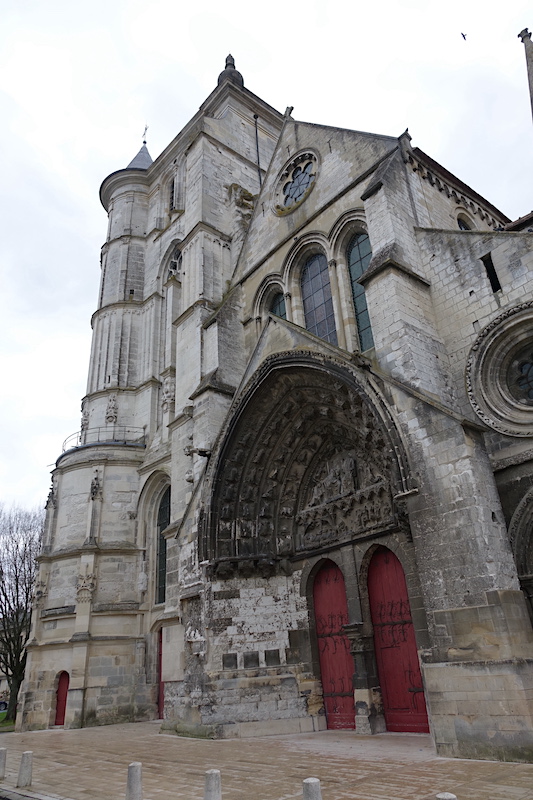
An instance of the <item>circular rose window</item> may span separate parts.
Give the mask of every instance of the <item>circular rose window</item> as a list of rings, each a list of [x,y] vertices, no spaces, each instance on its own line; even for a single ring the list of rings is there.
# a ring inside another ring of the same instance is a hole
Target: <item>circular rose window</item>
[[[503,313],[481,332],[473,346],[467,363],[466,378],[468,395],[474,411],[486,424],[502,433],[513,436],[533,436],[533,303],[523,303]]]
[[[304,152],[292,159],[282,172],[278,181],[275,197],[274,211],[279,215],[289,213],[298,207],[307,198],[313,187],[316,178],[317,168],[317,158],[312,152]]]

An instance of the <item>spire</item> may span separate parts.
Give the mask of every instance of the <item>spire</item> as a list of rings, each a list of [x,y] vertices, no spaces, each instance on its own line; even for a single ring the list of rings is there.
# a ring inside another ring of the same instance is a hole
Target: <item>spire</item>
[[[533,114],[533,43],[531,40],[531,34],[526,27],[517,35],[522,41],[525,47],[526,60],[531,104]]]
[[[235,62],[233,57],[230,53],[226,58],[225,67],[224,71],[219,74],[218,81],[218,85],[221,85],[224,81],[229,80],[244,89],[244,84],[242,74],[235,69]]]

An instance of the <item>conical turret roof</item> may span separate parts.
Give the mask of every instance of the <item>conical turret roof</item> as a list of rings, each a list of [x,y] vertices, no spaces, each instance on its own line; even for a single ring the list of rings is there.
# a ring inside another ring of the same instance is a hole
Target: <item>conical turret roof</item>
[[[150,155],[145,143],[144,141],[142,147],[132,161],[128,164],[127,169],[133,168],[136,169],[148,169],[154,161]]]

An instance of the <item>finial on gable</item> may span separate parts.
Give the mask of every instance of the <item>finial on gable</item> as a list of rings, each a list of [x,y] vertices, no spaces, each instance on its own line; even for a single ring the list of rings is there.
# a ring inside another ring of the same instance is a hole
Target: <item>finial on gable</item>
[[[219,74],[218,81],[218,85],[222,84],[225,80],[229,80],[244,89],[244,84],[242,74],[235,69],[235,62],[233,57],[230,53],[226,58],[225,67],[224,71]]]

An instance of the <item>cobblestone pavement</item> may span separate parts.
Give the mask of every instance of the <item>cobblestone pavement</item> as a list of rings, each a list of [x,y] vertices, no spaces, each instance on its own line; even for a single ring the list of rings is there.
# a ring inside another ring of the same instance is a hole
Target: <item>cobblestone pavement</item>
[[[359,737],[349,730],[237,740],[197,740],[159,734],[159,721],[66,731],[60,729],[37,732],[0,734],[0,747],[7,747],[7,777],[0,785],[0,797],[13,798],[27,797],[78,800],[124,800],[128,763],[142,761],[144,797],[149,800],[203,800],[204,771],[215,768],[221,769],[223,800],[284,800],[301,797],[303,778],[319,777],[324,800],[427,800],[444,791],[456,794],[459,800],[533,800],[533,764],[521,764],[436,758],[429,736],[409,734],[384,734],[372,737]],[[21,752],[33,750],[33,783],[31,789],[15,790]]]

